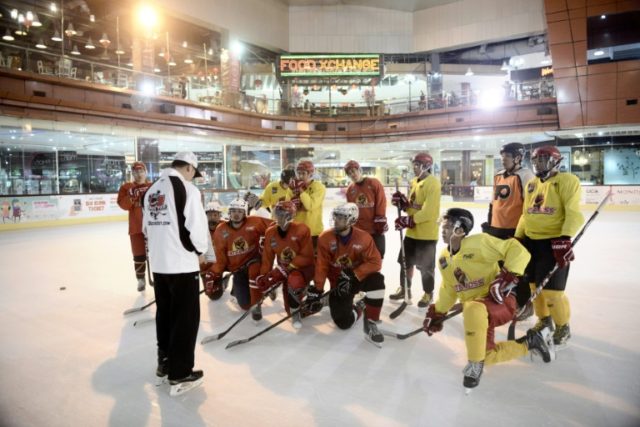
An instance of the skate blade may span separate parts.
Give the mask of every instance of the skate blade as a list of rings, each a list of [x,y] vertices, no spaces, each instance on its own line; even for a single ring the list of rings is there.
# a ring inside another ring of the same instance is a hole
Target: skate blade
[[[467,396],[471,394],[473,390],[473,388],[469,388],[465,387],[464,389],[464,393],[466,397]]]
[[[201,378],[192,382],[181,384],[173,385],[171,386],[170,395],[173,397],[181,395],[197,387],[203,383],[203,378]]]
[[[297,330],[301,329],[302,325],[302,323],[300,322],[292,322],[292,324],[293,328]]]
[[[157,387],[167,383],[168,381],[168,376],[164,375],[166,376],[161,377],[157,377],[156,375],[156,379],[155,386]]]
[[[365,340],[377,347],[377,348],[382,349],[382,344],[374,341],[368,336],[365,336]]]

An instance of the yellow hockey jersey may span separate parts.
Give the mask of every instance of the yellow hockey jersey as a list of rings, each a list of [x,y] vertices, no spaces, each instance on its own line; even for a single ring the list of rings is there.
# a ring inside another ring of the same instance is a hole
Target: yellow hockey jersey
[[[417,177],[412,179],[411,184],[411,189],[408,197],[410,205],[407,211],[407,215],[412,216],[416,226],[406,230],[406,236],[417,240],[438,240],[438,220],[440,213],[440,209],[441,187],[439,182],[432,174],[420,181],[419,182]]]
[[[276,204],[280,201],[287,201],[291,200],[293,194],[291,189],[282,187],[280,180],[269,183],[266,187],[259,199],[262,201],[262,207],[271,209],[272,218],[275,218],[275,213],[274,208]]]
[[[304,223],[310,228],[311,236],[318,236],[323,231],[322,214],[323,206],[326,190],[325,186],[319,181],[313,180],[304,192],[300,193],[300,199],[301,205],[298,210],[294,219],[295,221]]]

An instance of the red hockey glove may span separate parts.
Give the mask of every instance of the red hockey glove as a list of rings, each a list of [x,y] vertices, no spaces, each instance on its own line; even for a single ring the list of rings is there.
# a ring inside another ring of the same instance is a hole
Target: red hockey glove
[[[423,328],[424,332],[430,336],[436,333],[441,331],[443,328],[443,321],[446,314],[439,313],[435,311],[435,304],[430,304],[426,315],[423,324]]]
[[[410,204],[408,199],[402,192],[398,191],[396,191],[392,196],[392,205],[393,205],[400,208],[401,210],[406,211]]]
[[[395,221],[395,229],[397,230],[401,230],[405,228],[414,228],[416,224],[415,223],[412,216],[400,216],[402,217],[398,217]]]
[[[204,276],[204,286],[205,294],[212,300],[216,300],[220,298],[224,290],[222,282],[222,274],[209,271],[207,271]]]
[[[513,273],[503,269],[498,274],[494,280],[490,284],[489,292],[494,301],[499,304],[504,304],[504,298],[507,297],[516,286],[519,280],[517,276]]]
[[[301,201],[299,197],[295,197],[291,199],[291,201],[296,207],[296,211],[298,211],[300,210],[302,205]]]
[[[258,276],[256,280],[256,286],[260,291],[264,293],[274,286],[282,283],[288,278],[288,273],[285,269],[280,266],[277,266],[269,272],[264,275]]]
[[[145,193],[148,188],[147,186],[141,186],[137,187],[133,187],[129,188],[128,193],[129,196],[132,201],[137,202]]]
[[[576,258],[575,257],[572,248],[572,243],[570,237],[562,237],[551,240],[551,245],[553,252],[554,257],[559,268],[563,268]]]
[[[303,192],[307,189],[308,185],[304,180],[295,179],[291,179],[290,185],[291,189],[296,196]]]
[[[387,218],[383,216],[378,216],[374,217],[374,223],[373,227],[374,229],[374,233],[378,235],[381,235],[388,231],[388,229]]]

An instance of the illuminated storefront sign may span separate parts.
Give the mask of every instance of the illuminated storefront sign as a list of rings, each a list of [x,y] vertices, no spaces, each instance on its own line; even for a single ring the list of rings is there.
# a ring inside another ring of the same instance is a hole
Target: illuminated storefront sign
[[[278,58],[278,71],[279,77],[285,78],[306,77],[356,76],[380,76],[382,68],[381,59],[380,55],[362,54],[355,54],[353,55],[283,55]]]

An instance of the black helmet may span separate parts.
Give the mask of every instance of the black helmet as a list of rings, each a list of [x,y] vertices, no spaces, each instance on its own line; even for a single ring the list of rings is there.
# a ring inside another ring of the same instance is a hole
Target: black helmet
[[[524,157],[526,152],[525,147],[523,144],[516,142],[512,142],[506,144],[502,146],[500,150],[500,154],[507,153],[511,154],[514,158],[517,156],[521,156],[521,162]]]
[[[449,208],[442,217],[450,223],[455,223],[455,228],[460,227],[464,230],[466,236],[473,228],[474,224],[474,220],[473,216],[470,211],[460,208]]]
[[[296,174],[295,171],[292,166],[291,168],[286,168],[282,170],[281,175],[281,181],[287,184],[289,184],[290,180],[294,178],[295,178]]]

